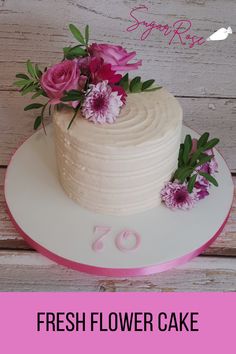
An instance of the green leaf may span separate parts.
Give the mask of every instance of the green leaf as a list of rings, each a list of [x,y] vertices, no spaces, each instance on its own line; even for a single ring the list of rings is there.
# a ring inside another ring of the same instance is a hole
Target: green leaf
[[[82,92],[78,90],[73,89],[69,91],[66,91],[66,94],[69,95],[83,95],[83,93]]]
[[[37,88],[35,87],[39,87],[38,86],[37,84],[34,85],[33,83],[29,83],[31,84],[28,84],[20,90],[22,96],[26,95],[27,93],[32,92]]]
[[[35,72],[38,78],[41,78],[42,74],[42,72],[39,68],[37,63],[35,66]]]
[[[131,80],[131,81],[129,86],[130,92],[139,92],[136,90],[138,90],[140,86],[140,90],[142,86],[140,85],[142,85],[141,82],[141,77],[139,76],[136,77]]]
[[[209,137],[209,133],[207,132],[205,132],[205,134],[204,132],[198,140],[197,145],[198,148],[201,147],[206,144]]]
[[[147,89],[151,86],[152,86],[155,81],[154,79],[149,79],[151,80],[144,81],[142,85],[142,91],[146,90]]]
[[[20,87],[25,86],[28,82],[28,81],[24,79],[25,80],[21,80],[14,82],[14,84],[15,86]]]
[[[76,57],[83,56],[87,55],[87,51],[79,46],[74,47],[70,48],[70,49],[65,56],[68,59],[72,59]]]
[[[150,92],[158,90],[162,88],[160,85],[159,87],[155,87],[148,89],[145,90],[145,92]]]
[[[122,88],[126,91],[128,91],[129,85],[129,76],[127,72],[122,78],[119,83],[119,86],[124,87]]]
[[[131,92],[134,93],[138,93],[142,91],[142,83],[140,82],[135,83],[132,87]]]
[[[85,30],[85,39],[86,45],[88,45],[89,39],[89,25],[86,25]]]
[[[39,116],[35,119],[34,126],[34,130],[37,130],[40,125],[41,125],[42,121],[42,117],[40,116]]]
[[[30,60],[28,60],[27,63],[27,69],[30,75],[34,78],[36,78],[36,75],[32,64]]]
[[[61,99],[62,102],[67,102],[80,100],[84,97],[84,93],[80,92],[82,91],[75,90],[71,90],[71,91],[65,93],[65,97],[64,95]]]
[[[210,155],[206,155],[204,156],[200,158],[199,157],[199,161],[195,166],[195,168],[204,164],[210,161],[211,161],[211,160],[213,156],[212,155],[208,156]]]
[[[44,105],[40,103],[34,103],[32,104],[31,104],[25,107],[24,110],[25,111],[32,110],[33,109],[37,109],[43,107]]]
[[[189,182],[188,181],[188,186],[187,188],[189,193],[192,193],[196,180],[197,176],[197,174],[195,174],[191,176]]]
[[[32,99],[34,99],[40,96],[41,95],[43,95],[43,91],[41,90],[40,90],[34,94],[31,98]]]
[[[213,138],[215,139],[211,139],[205,146],[204,144],[204,151],[211,149],[218,144],[220,140],[217,138]]]
[[[63,97],[59,100],[62,102],[66,102],[75,101],[79,100],[79,98],[74,96],[66,96],[64,97]]]
[[[190,135],[186,135],[184,142],[183,159],[183,161],[185,165],[187,164],[189,159],[189,155],[191,151],[192,147],[192,139]]]
[[[75,26],[75,25],[71,24],[70,23],[69,28],[71,32],[75,38],[76,39],[81,43],[85,45],[85,41],[83,36],[79,29]]]
[[[175,179],[179,179],[178,178],[179,173],[182,171],[182,168],[178,168],[178,170],[177,168],[173,175],[172,180],[173,182]]]
[[[182,183],[184,182],[186,178],[187,178],[194,172],[194,168],[189,166],[185,167],[179,168],[175,171],[173,178],[174,179],[172,180],[177,179]]]
[[[178,167],[182,167],[184,163],[183,162],[183,158],[184,144],[182,144],[184,143],[180,144],[180,146],[178,158]]]
[[[179,173],[178,172],[178,177],[177,177],[182,184],[186,179],[187,178],[193,173],[194,169],[195,168],[190,167],[186,167],[186,168],[181,169]]]
[[[198,150],[194,152],[192,156],[190,161],[190,165],[193,166],[195,164],[196,164],[197,161],[202,153],[204,149],[203,147],[199,148]]]
[[[66,57],[68,54],[71,48],[71,46],[69,47],[65,47],[63,48],[64,56]]]
[[[25,80],[29,80],[30,79],[26,74],[18,73],[20,74],[16,74],[16,78],[20,78]]]
[[[48,97],[46,93],[42,90],[42,96],[47,97]]]
[[[215,186],[218,186],[218,183],[215,178],[211,175],[207,173],[199,171],[198,173],[205,178],[211,183]]]

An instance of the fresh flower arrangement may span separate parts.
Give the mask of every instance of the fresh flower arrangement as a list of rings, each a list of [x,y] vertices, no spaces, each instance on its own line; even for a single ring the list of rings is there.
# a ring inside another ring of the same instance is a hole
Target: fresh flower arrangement
[[[30,60],[27,61],[27,74],[20,73],[15,76],[19,79],[15,84],[19,88],[22,95],[33,93],[32,99],[42,96],[48,99],[46,103],[33,103],[25,107],[24,110],[40,109],[40,113],[35,120],[34,125],[35,130],[42,124],[45,132],[44,121],[44,114],[47,107],[51,115],[51,106],[57,105],[57,107],[64,105],[70,106],[74,111],[73,116],[68,126],[68,130],[80,109],[84,118],[94,123],[113,123],[119,114],[121,107],[126,103],[127,92],[134,93],[144,91],[152,91],[161,88],[153,86],[155,80],[149,80],[142,82],[140,76],[135,77],[130,82],[128,73],[123,73],[138,69],[142,62],[141,60],[130,64],[130,62],[136,55],[135,51],[129,53],[121,46],[109,44],[103,44],[93,43],[89,46],[89,25],[85,27],[84,35],[76,26],[70,24],[69,29],[79,44],[72,46],[63,48],[64,55],[62,61],[48,68],[41,70],[37,64],[34,66]]]
[[[173,210],[179,209],[186,210],[195,206],[196,202],[204,198],[209,195],[209,191],[211,184],[218,187],[218,183],[214,176],[218,170],[218,165],[214,155],[213,149],[219,142],[218,138],[209,139],[209,133],[205,132],[199,139],[192,139],[190,135],[186,135],[184,142],[180,145],[177,168],[173,175],[172,179],[167,183],[161,191],[161,198],[167,207]]]

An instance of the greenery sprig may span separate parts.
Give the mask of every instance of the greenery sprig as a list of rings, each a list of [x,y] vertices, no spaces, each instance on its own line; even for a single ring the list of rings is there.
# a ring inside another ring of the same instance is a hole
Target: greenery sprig
[[[13,84],[20,88],[20,92],[22,96],[32,92],[33,94],[31,98],[34,99],[40,96],[47,97],[46,93],[42,90],[40,83],[40,79],[43,73],[42,72],[37,64],[33,65],[29,59],[26,64],[27,70],[27,74],[22,73],[16,74],[16,78],[20,79]],[[44,113],[47,106],[48,102],[46,104],[38,103],[33,103],[25,107],[24,110],[25,111],[37,109],[41,109],[41,113],[36,118],[34,124],[34,128],[35,130],[42,124],[45,134],[46,134],[44,123]],[[45,72],[47,69],[45,67]]]
[[[119,82],[118,85],[123,87],[123,88],[126,92],[135,93],[153,91],[157,90],[163,87],[160,86],[153,86],[153,85],[155,81],[156,80],[152,79],[142,82],[140,76],[135,77],[131,80],[129,80],[129,75],[127,74],[129,73],[125,74]]]
[[[70,23],[69,28],[71,32],[74,37],[80,44],[72,47],[71,46],[63,48],[64,55],[64,59],[73,59],[81,56],[82,57],[87,56],[88,54],[89,33],[89,27],[90,26],[86,25],[85,30],[85,34],[83,35],[79,29],[74,25]]]
[[[48,101],[46,104],[36,103],[31,104],[25,107],[24,110],[25,111],[36,109],[37,109],[41,108],[41,112],[40,115],[37,116],[34,123],[34,129],[36,130],[42,124],[44,131],[45,135],[46,133],[46,131],[44,123],[44,113],[46,108],[48,104]],[[49,116],[50,114],[50,107],[49,109]]]
[[[180,146],[178,158],[178,167],[173,176],[171,181],[178,180],[182,185],[185,181],[187,184],[189,193],[192,192],[198,175],[202,176],[209,181],[212,185],[218,186],[218,182],[216,180],[213,176],[205,172],[200,171],[196,168],[206,163],[211,161],[214,156],[206,154],[206,151],[211,149],[215,147],[219,142],[219,138],[214,138],[208,141],[210,133],[206,132],[197,140],[197,144],[196,151],[192,152],[193,141],[190,135],[186,135],[184,142]]]
[[[20,88],[20,93],[23,95],[28,94],[26,93],[34,92],[34,94],[31,99],[33,99],[41,95],[42,95],[46,97],[46,95],[41,88],[40,83],[40,79],[42,75],[42,71],[41,71],[36,63],[35,67],[31,62],[29,59],[26,64],[28,73],[28,75],[22,73],[16,74],[16,78],[21,79],[14,83],[16,86]]]

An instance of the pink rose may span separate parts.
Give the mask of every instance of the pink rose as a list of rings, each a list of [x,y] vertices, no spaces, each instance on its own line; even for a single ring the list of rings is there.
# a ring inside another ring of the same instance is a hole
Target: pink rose
[[[91,56],[94,56],[98,58],[102,58],[106,64],[111,64],[111,69],[115,71],[128,71],[138,69],[138,67],[142,64],[142,60],[136,61],[138,62],[128,64],[128,62],[136,55],[136,51],[128,53],[122,46],[113,45],[109,44],[101,44],[93,43],[89,48],[89,52]]]
[[[74,89],[79,90],[83,89],[86,82],[86,76],[80,75],[80,70],[77,63],[77,59],[73,60],[66,60],[51,67],[46,70],[43,74],[41,78],[41,85],[43,89],[47,95],[50,99],[50,104],[57,104],[61,102],[60,100],[64,95],[65,91],[69,91]],[[78,101],[71,102],[67,102],[74,107],[78,106]]]

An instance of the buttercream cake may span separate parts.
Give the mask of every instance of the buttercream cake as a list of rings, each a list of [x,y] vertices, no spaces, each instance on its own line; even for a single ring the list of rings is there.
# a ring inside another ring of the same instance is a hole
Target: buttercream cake
[[[110,215],[127,215],[142,212],[155,207],[161,203],[160,192],[166,182],[170,180],[172,173],[176,168],[181,134],[182,120],[182,109],[176,98],[163,88],[155,91],[128,94],[126,104],[122,109],[115,123],[111,124],[94,124],[83,118],[79,110],[71,128],[67,129],[74,112],[67,107],[60,110],[55,110],[53,119],[56,153],[60,182],[67,195],[83,207],[95,212]]]

